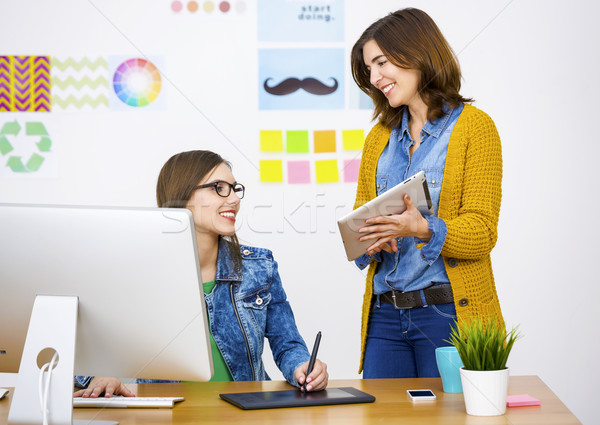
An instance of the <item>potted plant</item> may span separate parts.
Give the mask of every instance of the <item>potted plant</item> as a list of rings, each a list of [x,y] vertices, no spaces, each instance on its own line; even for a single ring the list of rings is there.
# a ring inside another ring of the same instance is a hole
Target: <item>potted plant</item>
[[[464,366],[460,370],[466,409],[469,415],[486,416],[501,415],[505,413],[508,387],[509,369],[506,365],[508,357],[515,342],[520,335],[515,327],[509,332],[502,326],[498,326],[491,317],[484,320],[479,317],[474,317],[469,320],[457,321],[450,334],[449,343],[456,347]]]

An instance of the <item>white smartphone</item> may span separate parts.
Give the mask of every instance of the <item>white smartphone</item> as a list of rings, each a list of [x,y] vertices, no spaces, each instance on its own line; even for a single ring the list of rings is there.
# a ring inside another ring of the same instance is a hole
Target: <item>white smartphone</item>
[[[436,397],[432,390],[426,389],[420,389],[418,390],[407,390],[407,393],[410,399],[414,401],[425,401],[436,400]]]

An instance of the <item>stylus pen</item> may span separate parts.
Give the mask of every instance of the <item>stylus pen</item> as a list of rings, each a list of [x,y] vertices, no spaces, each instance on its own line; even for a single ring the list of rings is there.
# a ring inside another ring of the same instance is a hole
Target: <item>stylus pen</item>
[[[317,334],[313,348],[308,367],[306,374],[305,380],[303,386],[304,391],[306,391],[306,384],[307,386],[306,380],[312,371],[314,367],[315,362],[317,358],[317,355],[321,338],[321,332],[320,330]]]

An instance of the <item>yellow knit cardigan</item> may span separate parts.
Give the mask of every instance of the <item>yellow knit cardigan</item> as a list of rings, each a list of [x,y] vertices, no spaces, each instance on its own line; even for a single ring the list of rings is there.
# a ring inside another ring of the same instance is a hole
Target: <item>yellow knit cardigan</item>
[[[501,199],[502,159],[500,138],[492,119],[484,112],[470,105],[466,104],[454,127],[449,141],[439,204],[438,215],[447,225],[447,236],[441,253],[452,288],[458,319],[464,319],[472,315],[483,317],[493,316],[499,324],[504,325],[495,286],[491,263],[490,253],[497,240],[497,228]],[[366,139],[361,160],[355,204],[355,209],[376,196],[376,170],[378,160],[389,140],[391,130],[378,123],[370,132]],[[373,289],[373,279],[378,263],[373,260],[368,269],[362,312],[360,373],[363,368],[364,354]]]

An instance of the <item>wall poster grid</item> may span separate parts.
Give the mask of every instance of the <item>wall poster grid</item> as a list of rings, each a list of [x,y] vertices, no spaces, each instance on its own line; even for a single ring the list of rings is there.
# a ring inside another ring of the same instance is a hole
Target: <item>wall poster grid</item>
[[[57,178],[59,171],[58,150],[60,139],[51,117],[57,113],[79,111],[93,113],[99,111],[158,110],[166,108],[164,88],[161,73],[169,56],[139,57],[135,55],[98,55],[91,52],[82,57],[39,55],[4,55],[0,54],[0,178]],[[271,0],[257,0],[258,114],[276,110],[291,114],[299,110],[319,114],[324,110],[365,109],[371,107],[369,99],[352,84],[347,91],[344,38],[344,0],[287,1]],[[281,128],[270,126],[257,130],[260,182],[292,184],[332,183],[356,183],[365,133],[363,128],[314,128],[302,125],[298,128]],[[246,2],[172,1],[168,6],[171,14],[245,14],[247,7]],[[346,92],[351,92],[350,99],[346,99]],[[33,116],[22,112],[37,112]]]

